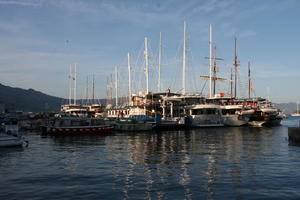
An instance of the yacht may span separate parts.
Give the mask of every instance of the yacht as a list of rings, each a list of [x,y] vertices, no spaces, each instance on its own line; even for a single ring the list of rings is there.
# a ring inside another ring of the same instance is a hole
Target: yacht
[[[281,111],[277,108],[275,106],[273,103],[265,99],[262,98],[252,99],[250,105],[255,111],[250,118],[248,124],[254,126],[261,126],[265,125],[270,126],[275,126],[280,125],[281,121],[284,117]],[[248,104],[250,102],[249,100]]]
[[[63,115],[75,117],[87,117],[88,115],[88,107],[80,105],[70,104],[66,104],[61,106],[61,114]]]
[[[213,104],[196,104],[198,105],[187,106],[186,108],[191,119],[191,126],[194,127],[220,127],[224,126],[222,115],[221,108],[219,105]]]
[[[250,119],[251,115],[254,113],[254,109],[253,109],[249,106],[246,105],[242,99],[237,99],[230,97],[225,97],[223,93],[219,94],[217,94],[212,98],[206,99],[206,102],[218,105],[220,105],[223,121],[224,125],[227,126],[239,126],[246,125]]]
[[[238,104],[234,105],[225,105],[221,106],[222,112],[223,122],[225,126],[239,126],[246,125],[250,119],[251,115],[255,112],[254,111],[253,109],[245,109],[245,107],[241,104]]]

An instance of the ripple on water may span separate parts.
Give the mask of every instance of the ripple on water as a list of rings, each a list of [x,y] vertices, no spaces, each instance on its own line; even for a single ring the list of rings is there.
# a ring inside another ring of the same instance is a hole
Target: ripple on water
[[[188,131],[174,131],[158,133],[150,132],[138,134],[124,133],[105,136],[55,137],[42,137],[37,133],[27,133],[26,137],[30,142],[29,148],[9,149],[0,149],[0,156],[0,199],[117,199],[255,199],[259,198],[268,199],[279,199],[300,198],[300,158],[300,146],[290,146],[287,139],[287,127],[264,128],[245,127],[225,128],[199,129]]]

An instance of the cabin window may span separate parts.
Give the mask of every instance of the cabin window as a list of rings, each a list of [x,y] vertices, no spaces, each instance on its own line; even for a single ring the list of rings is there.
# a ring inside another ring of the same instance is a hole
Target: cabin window
[[[192,115],[200,115],[205,114],[203,109],[193,109],[192,111]]]
[[[193,114],[191,115],[204,115],[202,114],[212,115],[219,114],[219,113],[218,109],[212,108],[208,109],[193,109],[191,113]]]
[[[236,110],[234,109],[226,109],[222,110],[222,112],[223,115],[230,114],[235,114]]]
[[[207,110],[206,114],[217,114],[218,113],[216,109],[207,109],[206,112]]]

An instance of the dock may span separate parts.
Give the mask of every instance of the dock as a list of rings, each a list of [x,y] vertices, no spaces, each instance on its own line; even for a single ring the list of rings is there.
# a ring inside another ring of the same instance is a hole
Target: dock
[[[291,141],[296,143],[300,143],[300,127],[288,127],[288,133],[289,141]]]

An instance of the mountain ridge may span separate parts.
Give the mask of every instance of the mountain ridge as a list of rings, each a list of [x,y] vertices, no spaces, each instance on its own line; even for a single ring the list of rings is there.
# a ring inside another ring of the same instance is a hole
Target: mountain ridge
[[[63,98],[50,95],[44,93],[33,89],[32,88],[28,89],[24,89],[16,87],[12,87],[4,85],[0,83],[0,104],[4,104],[4,106],[6,111],[19,111],[17,110],[28,112],[56,112],[60,111],[61,104],[69,102],[68,100]],[[105,104],[107,99],[95,99],[95,102],[99,102],[101,104]],[[77,102],[83,102],[86,100],[78,99]]]
[[[21,110],[23,111],[40,112],[51,111],[55,112],[60,110],[61,103],[67,102],[67,100],[63,98],[52,96],[36,90],[32,89],[25,89],[14,87],[7,86],[0,83],[0,104],[4,104],[6,110],[11,111]],[[296,103],[291,102],[289,103],[275,103],[275,105],[285,113],[290,114],[296,111]],[[107,101],[104,99],[98,99],[103,104]]]
[[[30,88],[31,89],[25,89],[14,87],[7,86],[0,83],[0,104],[4,104],[5,105],[5,109],[9,111],[14,111],[18,110],[27,111],[37,112],[48,111],[59,111],[60,109],[61,104],[64,100],[63,98],[52,96]]]

